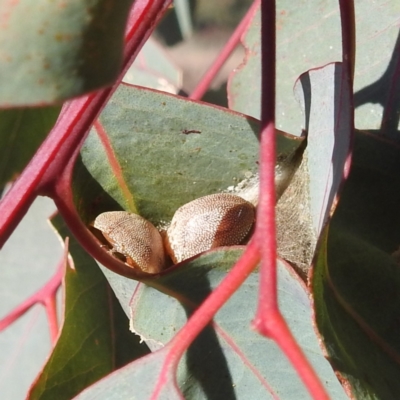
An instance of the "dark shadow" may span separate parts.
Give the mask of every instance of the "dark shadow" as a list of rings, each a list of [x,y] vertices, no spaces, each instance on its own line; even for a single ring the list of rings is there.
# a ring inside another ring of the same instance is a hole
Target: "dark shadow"
[[[326,273],[322,281],[325,289],[316,291],[324,294],[316,303],[320,302],[319,307],[326,307],[324,321],[330,321],[331,325],[317,322],[327,343],[332,347],[331,360],[337,371],[350,379],[352,386],[368,390],[378,398],[397,399],[399,391],[399,366],[393,355],[399,348],[399,320],[396,311],[392,312],[393,304],[398,304],[399,269],[393,256],[397,251],[399,240],[398,226],[400,217],[398,204],[400,196],[398,171],[400,166],[398,146],[386,140],[364,133],[356,133],[351,170],[330,226],[327,248],[327,257],[314,274],[316,281]],[[359,107],[364,104],[379,104],[384,108],[380,130],[372,133],[377,136],[399,140],[400,100],[400,35],[399,33],[391,58],[383,75],[377,80],[354,94],[354,106]],[[378,375],[375,371],[384,371]],[[379,338],[379,343],[373,338]]]
[[[72,183],[72,188],[75,207],[82,220],[87,224],[91,222],[100,214],[107,211],[115,211],[122,210],[122,207],[107,193],[90,173],[83,163],[80,155],[79,155],[74,167]]]
[[[212,325],[208,325],[200,334],[188,349],[186,356],[186,363],[189,375],[186,381],[186,387],[190,390],[191,387],[190,380],[194,378],[201,386],[205,394],[206,400],[235,400],[236,396],[230,370],[227,361],[220,344],[216,333]],[[188,318],[189,318],[193,310],[186,310]],[[193,396],[187,396],[190,398]]]
[[[57,70],[57,74],[64,74],[69,73],[69,79],[76,84],[76,89],[72,95],[77,95],[102,88],[113,84],[119,75],[122,64],[124,51],[124,35],[127,18],[132,3],[128,1],[121,1],[115,2],[113,8],[105,2],[95,2],[90,8],[90,13],[82,33],[80,33],[80,45],[78,49],[70,52],[69,56],[71,60],[61,69]],[[59,45],[63,44],[66,39],[59,39]]]
[[[330,355],[335,369],[344,376],[350,376],[361,390],[368,388],[379,399],[397,399],[400,392],[400,384],[399,380],[400,366],[393,354],[398,354],[400,350],[400,322],[397,306],[400,302],[399,289],[400,282],[399,255],[400,232],[398,228],[400,221],[400,176],[398,172],[400,168],[400,147],[387,140],[382,140],[374,135],[363,132],[356,135],[351,172],[330,225],[326,266],[317,266],[316,277],[326,275],[321,281],[323,285],[321,304],[327,308],[329,324],[321,323],[322,334],[332,348]]]
[[[367,103],[377,103],[382,105],[384,109],[379,135],[399,140],[398,126],[400,119],[400,33],[399,33],[391,59],[385,72],[379,80],[357,92],[354,96],[354,106],[357,107]],[[343,172],[347,154],[344,150],[350,147],[351,143],[348,143],[348,136],[342,133],[347,132],[352,123],[349,119],[351,116],[346,111],[346,107],[351,105],[350,99],[346,96],[348,82],[345,76],[343,76],[341,64],[337,63],[335,69],[334,92],[334,146],[332,155],[333,175],[333,190],[329,193],[328,208],[326,211],[324,221],[328,217],[328,213],[333,202],[337,191],[344,179]],[[312,110],[312,85],[308,72],[299,77],[304,95],[305,119],[306,130],[309,130],[311,112],[317,112],[316,108]]]
[[[180,31],[177,19],[176,14],[173,9],[169,9],[160,22],[157,26],[156,31],[157,37],[161,39],[167,46],[172,46],[182,41],[183,39]]]
[[[181,34],[176,13],[175,8],[171,8],[165,15],[156,28],[156,32],[159,36],[158,38],[162,40],[167,46],[172,46],[179,43],[183,40],[182,34]],[[194,14],[197,0],[189,0],[189,6],[191,13],[192,22],[193,22]]]
[[[228,101],[227,86],[227,82],[225,82],[217,89],[209,89],[205,94],[202,99],[202,101],[212,104],[214,104],[223,107],[228,108]]]
[[[209,89],[204,95],[201,99],[202,102],[205,102],[211,104],[217,105],[222,107],[229,108],[228,104],[227,83],[225,80],[218,89]],[[181,89],[178,93],[179,96],[185,97],[189,97],[189,94],[185,92],[185,91]]]
[[[302,87],[302,88],[304,95],[304,102],[305,124],[305,129],[307,133],[309,130],[309,126],[311,110],[311,83],[310,78],[308,73],[305,73],[300,76],[300,80]]]
[[[326,210],[326,218],[329,218],[330,209],[334,202],[336,195],[346,178],[344,169],[347,157],[352,151],[354,136],[354,115],[351,111],[347,112],[347,106],[349,110],[352,105],[352,89],[348,77],[341,64],[337,62],[335,70],[334,87],[334,114],[335,118],[334,137],[334,146],[332,155],[333,175],[333,189],[329,194],[329,209]]]
[[[204,398],[208,400],[235,400],[236,396],[231,374],[227,360],[220,343],[216,331],[210,323],[201,333],[192,344],[186,352],[185,359],[187,370],[187,374],[180,379],[179,386],[183,393],[185,398],[199,397],[197,384],[202,387],[204,394]],[[166,275],[163,282],[163,286],[168,287],[170,290],[175,291],[198,307],[212,291],[208,275],[210,271],[213,267],[208,264],[196,268],[196,265],[185,266],[184,280],[181,278]],[[188,320],[195,310],[187,304],[180,303],[186,312]]]
[[[230,348],[230,344],[223,344],[225,338],[218,336],[214,326],[210,322],[197,337],[187,351],[185,360],[188,372],[182,388],[186,398],[195,398],[199,397],[196,383],[200,384],[204,392],[204,397],[208,400],[236,400],[236,395],[232,378],[232,374],[226,356],[231,351],[235,352],[235,348]],[[225,258],[212,258],[213,250],[199,257],[194,257],[192,262],[188,265],[177,266],[177,273],[174,279],[174,273],[168,282],[167,275],[164,282],[171,289],[185,298],[181,303],[189,320],[194,310],[203,303],[213,290],[210,283],[210,276],[214,276],[212,280],[215,285],[218,280],[215,275],[214,268],[220,277],[224,277],[230,270],[232,265],[238,258],[229,260]],[[232,213],[237,215],[239,208],[243,219],[248,221],[254,218],[253,210],[239,207]],[[224,230],[231,219],[229,214],[219,222],[221,223],[216,230],[220,232]],[[218,239],[214,240],[214,245],[218,247]],[[181,268],[181,275],[179,278],[179,268]],[[229,252],[228,247],[224,250]]]
[[[384,108],[381,124],[380,135],[393,138],[399,139],[399,134],[398,127],[400,119],[400,30],[393,50],[392,55],[386,70],[382,76],[375,82],[365,87],[354,94],[354,104],[355,108],[367,103],[380,104]]]

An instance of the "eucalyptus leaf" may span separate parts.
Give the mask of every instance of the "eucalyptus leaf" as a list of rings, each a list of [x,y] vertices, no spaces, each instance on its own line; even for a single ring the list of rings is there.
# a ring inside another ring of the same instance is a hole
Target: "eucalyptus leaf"
[[[101,212],[122,209],[140,214],[156,225],[170,221],[175,211],[182,205],[202,196],[225,190],[258,175],[258,139],[259,123],[254,119],[223,108],[193,101],[180,97],[139,87],[123,84],[118,89],[100,116],[99,123],[92,130],[81,151],[81,161],[74,170],[74,189],[80,214],[84,220],[91,221]],[[284,168],[292,170],[293,156],[304,141],[278,131],[278,156],[282,165],[291,160]]]
[[[366,133],[359,133],[356,137],[354,149],[352,170],[344,188],[340,202],[329,227],[325,232],[316,263],[312,281],[316,312],[316,321],[331,360],[339,374],[350,383],[349,388],[356,399],[397,399],[400,388],[398,377],[400,371],[398,362],[400,350],[398,312],[400,301],[399,292],[400,282],[398,249],[400,242],[400,214],[398,205],[400,200],[400,182],[398,174],[400,157],[399,148],[391,143],[376,138]]]
[[[65,100],[111,84],[119,74],[122,62],[123,44],[123,36],[129,10],[133,0],[89,0],[58,1],[37,0],[33,2],[16,2],[0,1],[0,13],[6,22],[2,23],[0,39],[0,52],[1,56],[0,67],[0,107],[48,104]]]
[[[69,237],[69,249],[73,263],[68,263],[65,274],[65,289],[64,322],[57,342],[45,366],[30,391],[28,399],[70,399],[89,385],[130,361],[147,353],[147,347],[140,344],[137,337],[129,333],[127,319],[101,271],[99,270],[95,261],[85,252],[71,235],[61,217],[57,216],[52,221],[58,232],[64,238]]]
[[[378,129],[383,125],[382,134],[398,141],[399,120],[397,116],[400,108],[398,80],[396,75],[400,42],[397,22],[400,14],[400,2],[383,0],[373,1],[359,0],[355,2],[356,31],[356,46],[357,52],[354,81],[355,103],[355,126],[359,129]],[[302,117],[293,98],[293,87],[298,76],[309,69],[341,60],[342,56],[339,3],[334,0],[312,0],[305,3],[283,0],[277,2],[277,109],[276,116],[278,128],[293,134],[299,134],[305,126]],[[260,99],[261,60],[260,43],[261,15],[260,10],[255,16],[243,38],[243,44],[247,50],[243,63],[233,74],[230,80],[228,90],[230,108],[258,118],[260,114],[260,103],[254,99]]]
[[[0,110],[0,191],[8,181],[9,182],[16,178],[27,164],[46,136],[54,124],[60,111],[60,107],[43,107],[30,109],[28,108]]]
[[[178,369],[177,382],[186,399],[255,398],[309,399],[309,395],[303,384],[287,359],[275,343],[261,336],[249,328],[255,311],[258,291],[258,272],[251,274],[241,287],[217,314],[212,324],[206,327],[188,350]],[[161,348],[171,340],[186,322],[189,316],[221,281],[242,253],[240,248],[220,248],[186,262],[153,282],[156,289],[141,283],[136,287],[131,300],[131,327],[153,348]],[[287,264],[278,262],[278,275],[279,305],[291,330],[333,399],[347,399],[345,393],[319,346],[319,341],[314,329],[311,306],[304,285]],[[127,393],[144,393],[159,384],[160,363],[165,361],[167,346],[150,357],[131,364],[88,389],[80,399],[103,398],[121,398]],[[174,388],[166,387],[165,398],[174,398]],[[120,301],[126,303],[128,299],[120,297]],[[147,364],[153,360],[152,368]]]

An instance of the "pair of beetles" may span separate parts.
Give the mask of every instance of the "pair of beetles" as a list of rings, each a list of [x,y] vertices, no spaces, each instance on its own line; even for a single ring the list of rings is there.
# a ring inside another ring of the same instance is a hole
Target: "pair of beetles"
[[[99,215],[93,223],[93,227],[100,231],[110,248],[111,253],[120,257],[130,266],[148,273],[157,273],[165,268],[168,254],[174,263],[178,263],[205,251],[222,246],[230,246],[242,243],[249,236],[255,220],[255,207],[251,203],[236,195],[225,193],[219,193],[202,197],[185,204],[176,211],[169,227],[162,236],[155,226],[141,216],[123,211],[106,212]]]

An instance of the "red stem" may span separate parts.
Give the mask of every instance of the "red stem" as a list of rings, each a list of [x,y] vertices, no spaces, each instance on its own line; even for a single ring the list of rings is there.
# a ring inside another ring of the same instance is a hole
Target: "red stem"
[[[30,297],[25,300],[7,315],[7,316],[0,320],[0,331],[5,329],[21,316],[27,312],[31,307],[38,303],[42,303],[46,308],[50,329],[50,334],[53,344],[58,334],[58,326],[55,299],[56,293],[61,284],[65,269],[68,251],[68,240],[66,240],[64,253],[58,265],[56,273],[53,276],[46,284]]]
[[[243,33],[245,32],[258,8],[261,0],[255,0],[251,6],[239,25],[237,27],[220,53],[207,71],[203,76],[198,84],[189,97],[191,100],[200,100],[209,88],[213,80],[233,51],[239,43]]]
[[[52,188],[72,155],[76,147],[80,145],[90,128],[109,98],[115,90],[127,69],[153,30],[155,25],[170,4],[172,0],[135,0],[127,23],[125,52],[122,72],[117,82],[111,87],[66,103],[55,126],[19,178],[0,203],[0,248],[2,247],[25,214],[38,194],[46,195],[51,193]]]
[[[174,349],[174,357],[180,358],[183,353],[198,335],[207,325],[218,311],[238,289],[256,267],[260,257],[255,242],[251,241],[243,254],[229,273],[217,288],[212,292],[192,315],[186,324],[172,340],[172,346]]]
[[[341,15],[342,48],[342,61],[343,65],[342,74],[343,74],[342,79],[347,81],[347,88],[349,92],[350,121],[351,125],[349,129],[351,133],[351,141],[354,142],[354,109],[353,86],[355,66],[356,44],[355,19],[354,1],[346,0],[339,0],[340,11]],[[344,179],[341,186],[342,186],[350,172],[352,157],[352,151],[353,145],[351,144],[348,156],[345,164],[343,173]]]
[[[272,338],[287,356],[303,381],[313,398],[320,400],[329,398],[321,382],[292,335],[278,307],[277,294],[276,234],[275,217],[275,196],[274,177],[276,154],[275,125],[276,37],[275,21],[276,17],[275,1],[263,1],[261,5],[262,31],[261,43],[262,55],[261,89],[262,95],[261,135],[260,166],[260,194],[255,239],[260,250],[261,256],[260,288],[257,312],[252,326],[263,335]]]
[[[275,212],[275,187],[274,183],[276,152],[275,127],[275,81],[276,77],[275,64],[276,57],[275,52],[275,1],[265,1],[261,3],[262,19],[261,45],[262,53],[262,79],[261,86],[262,100],[260,159],[260,192],[255,237],[260,250],[262,261],[262,267],[260,273],[260,288],[258,308],[254,325],[261,333],[271,336],[267,329],[264,321],[268,321],[269,316],[278,313],[277,296],[276,245]]]
[[[342,58],[342,62],[346,71],[348,75],[347,78],[350,83],[350,87],[354,86],[353,85],[355,66],[356,43],[355,22],[355,17],[354,2],[347,0],[339,0],[340,11],[341,15],[342,48],[343,57]]]
[[[176,370],[179,361],[185,351],[212,319],[217,312],[241,285],[255,268],[259,260],[259,254],[255,242],[251,240],[244,253],[229,273],[220,284],[205,300],[191,316],[185,325],[177,334],[168,345],[169,347],[169,352],[161,372],[158,378],[159,384],[151,397],[155,399],[162,388],[162,383],[168,382],[167,376],[171,373],[171,370]]]
[[[52,131],[43,143],[21,175],[4,197],[0,204],[0,248],[2,247],[27,211],[37,195],[37,191],[43,176],[50,166],[57,153],[68,137],[71,125],[76,124],[85,113],[85,109],[88,103],[88,96],[83,99],[76,100],[74,104],[78,102],[83,103],[75,112],[67,105],[64,107],[56,124]]]

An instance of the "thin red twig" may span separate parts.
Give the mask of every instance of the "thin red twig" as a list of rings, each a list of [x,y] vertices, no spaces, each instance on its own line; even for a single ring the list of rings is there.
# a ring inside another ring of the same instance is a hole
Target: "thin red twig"
[[[158,394],[162,389],[164,384],[168,381],[167,377],[171,372],[171,370],[176,370],[179,361],[183,354],[200,333],[207,325],[222,306],[237,290],[255,268],[259,260],[259,254],[255,242],[251,240],[244,253],[218,287],[214,290],[191,316],[183,328],[179,331],[168,345],[170,349],[161,372],[158,378],[158,383],[155,391],[152,396],[155,400]]]
[[[351,84],[351,88],[353,84],[355,68],[356,46],[355,18],[354,1],[344,0],[339,0],[339,2],[341,17],[342,47],[343,59],[342,61],[348,74],[348,79]]]
[[[189,98],[193,100],[200,100],[209,88],[215,77],[239,43],[243,34],[246,30],[259,6],[261,0],[255,0],[248,11],[227,42],[210,67],[206,72],[190,95]]]
[[[10,312],[7,316],[0,320],[0,331],[5,329],[37,303],[42,303],[45,307],[49,324],[51,341],[54,344],[58,335],[58,322],[56,304],[56,297],[57,291],[61,284],[64,274],[67,260],[68,250],[68,238],[65,242],[64,252],[61,260],[59,261],[56,272],[45,285]]]
[[[340,11],[341,15],[342,48],[342,58],[343,68],[342,70],[344,75],[342,79],[347,81],[347,87],[349,99],[350,124],[349,129],[351,133],[351,142],[355,141],[354,140],[354,110],[353,87],[355,67],[356,47],[355,13],[354,5],[354,1],[344,0],[339,0]],[[350,172],[353,145],[351,143],[349,152],[344,168],[343,174],[344,178],[343,182],[346,180]]]
[[[0,248],[2,247],[25,214],[38,194],[49,195],[55,183],[73,154],[76,147],[81,145],[83,139],[87,134],[91,126],[110,97],[117,87],[125,72],[153,30],[156,22],[160,19],[172,0],[135,0],[128,21],[126,33],[126,43],[122,71],[119,78],[113,86],[94,93],[66,103],[55,126],[34,156],[19,178],[0,203]]]
[[[262,53],[261,94],[262,92],[261,123],[260,164],[260,192],[255,237],[261,253],[262,265],[260,276],[260,289],[258,307],[254,325],[262,334],[271,335],[264,324],[270,315],[278,312],[277,297],[276,238],[275,215],[275,164],[276,160],[275,117],[275,81],[276,77],[275,64],[276,57],[275,52],[275,1],[266,1],[261,3],[262,19],[261,45]]]
[[[277,281],[275,207],[275,186],[274,181],[275,173],[276,151],[275,125],[276,39],[276,29],[275,25],[276,9],[274,1],[262,1],[261,6],[262,29],[261,36],[262,60],[261,84],[262,94],[260,168],[260,192],[255,239],[261,254],[260,291],[257,312],[253,324],[254,328],[264,335],[273,339],[289,359],[314,399],[322,400],[329,398],[323,386],[290,331],[278,307],[277,292]]]

